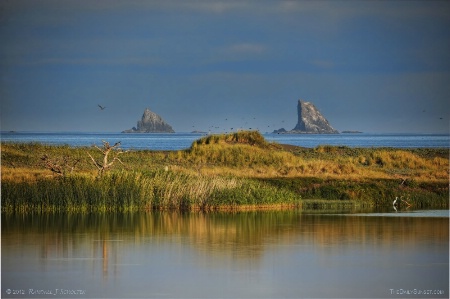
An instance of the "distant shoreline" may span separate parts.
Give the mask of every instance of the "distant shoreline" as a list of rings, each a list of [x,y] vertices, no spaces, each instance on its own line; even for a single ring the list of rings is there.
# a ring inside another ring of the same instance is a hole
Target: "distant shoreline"
[[[260,133],[253,131],[234,134],[208,135],[197,140],[188,148],[183,150],[163,151],[134,150],[128,151],[112,150],[106,159],[99,147],[73,147],[35,143],[23,144],[2,142],[1,176],[2,196],[2,211],[8,212],[57,211],[82,211],[193,210],[212,211],[221,210],[294,208],[302,205],[304,199],[341,201],[349,204],[373,206],[391,206],[396,196],[401,196],[416,208],[437,207],[448,208],[448,168],[449,164],[448,149],[355,148],[324,145],[312,149],[266,141]],[[97,169],[103,165],[108,165],[106,170],[101,173]]]

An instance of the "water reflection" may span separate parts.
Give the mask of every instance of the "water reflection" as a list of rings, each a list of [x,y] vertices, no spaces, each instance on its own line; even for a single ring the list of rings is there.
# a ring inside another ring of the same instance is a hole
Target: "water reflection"
[[[444,290],[442,297],[448,297],[448,251],[449,233],[448,218],[434,217],[358,217],[351,215],[304,214],[298,211],[277,211],[273,212],[217,213],[146,213],[124,214],[54,214],[2,215],[2,297],[8,297],[7,290],[49,289],[86,290],[84,295],[77,294],[70,297],[322,297],[391,297],[390,289],[422,288]]]

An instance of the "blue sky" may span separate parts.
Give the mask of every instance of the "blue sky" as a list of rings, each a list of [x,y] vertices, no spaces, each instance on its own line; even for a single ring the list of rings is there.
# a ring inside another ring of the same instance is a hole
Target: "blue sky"
[[[335,129],[382,133],[401,132],[428,133],[449,133],[450,85],[450,1],[172,1],[6,0],[0,2],[0,69],[1,131],[90,131],[119,132],[134,126],[146,107],[159,114],[178,132],[201,130],[227,131],[233,128],[258,128],[263,132],[281,128],[293,129],[297,121],[296,109],[298,98],[313,102]],[[97,104],[108,107],[101,112]]]

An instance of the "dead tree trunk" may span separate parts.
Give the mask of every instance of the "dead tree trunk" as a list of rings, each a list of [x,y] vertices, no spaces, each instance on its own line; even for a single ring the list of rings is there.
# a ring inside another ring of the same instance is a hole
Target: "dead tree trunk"
[[[81,159],[77,159],[73,160],[68,156],[63,157],[62,161],[58,161],[58,159],[55,160],[50,158],[48,155],[44,154],[41,158],[43,162],[44,167],[52,171],[52,173],[56,175],[61,177],[65,177],[67,173],[67,172],[70,168],[70,173],[72,173],[76,165],[80,160]]]
[[[103,148],[99,148],[97,145],[93,145],[94,147],[100,151],[103,155],[103,159],[102,163],[101,163],[97,161],[88,153],[89,156],[94,164],[98,170],[98,176],[101,177],[105,171],[106,171],[112,166],[115,161],[119,161],[121,164],[125,166],[121,160],[119,159],[119,155],[125,153],[125,152],[118,148],[120,145],[120,141],[111,146],[109,142],[103,141]],[[108,161],[108,157],[110,153],[113,149],[117,149],[116,154],[110,162]]]

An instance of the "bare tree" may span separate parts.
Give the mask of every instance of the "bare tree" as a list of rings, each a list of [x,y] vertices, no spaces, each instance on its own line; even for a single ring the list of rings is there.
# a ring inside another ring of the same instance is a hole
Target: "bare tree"
[[[96,161],[88,152],[88,154],[95,166],[97,167],[99,176],[102,176],[104,172],[110,168],[113,164],[116,161],[120,162],[123,166],[125,166],[121,160],[119,159],[119,155],[125,153],[126,151],[125,152],[120,149],[119,150],[120,145],[120,141],[115,143],[112,147],[108,142],[102,140],[103,144],[103,147],[101,148],[96,145],[93,145],[95,148],[102,152],[103,156],[103,161],[101,162]],[[110,153],[110,152],[115,149],[117,150],[113,152],[116,154],[113,157],[112,161],[108,161],[108,157]]]
[[[61,162],[61,159],[52,159],[46,154],[45,154],[40,158],[43,162],[44,167],[50,170],[56,175],[63,177],[65,177],[68,171],[72,173],[77,163],[78,164],[79,163],[81,159],[72,159],[68,156],[64,156]]]

